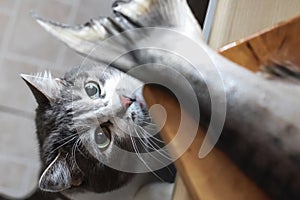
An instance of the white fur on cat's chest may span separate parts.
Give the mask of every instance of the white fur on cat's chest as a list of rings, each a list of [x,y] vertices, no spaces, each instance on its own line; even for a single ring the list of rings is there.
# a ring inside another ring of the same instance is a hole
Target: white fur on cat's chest
[[[114,191],[101,194],[87,191],[85,192],[74,192],[72,193],[68,191],[63,192],[64,195],[74,200],[131,200],[158,200],[156,199],[165,200],[171,200],[172,196],[173,188],[174,184],[168,183],[159,182],[155,182],[155,177],[151,174],[137,174],[127,185],[121,188]]]

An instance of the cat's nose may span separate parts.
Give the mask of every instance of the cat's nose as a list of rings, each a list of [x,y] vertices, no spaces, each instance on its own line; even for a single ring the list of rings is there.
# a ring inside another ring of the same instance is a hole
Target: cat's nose
[[[131,104],[136,101],[135,99],[128,97],[124,95],[120,95],[120,100],[123,108],[126,109],[129,107],[130,107]]]

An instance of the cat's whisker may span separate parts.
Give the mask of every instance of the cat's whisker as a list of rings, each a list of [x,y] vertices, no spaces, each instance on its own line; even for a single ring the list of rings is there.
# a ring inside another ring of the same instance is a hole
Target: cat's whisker
[[[149,144],[147,144],[143,142],[142,141],[142,140],[140,141],[144,144],[142,145],[146,145],[144,146],[148,148],[148,149],[145,148],[145,150],[146,150],[150,153],[152,152],[148,151],[149,150],[147,149],[152,150],[159,154],[161,156],[165,159],[170,160],[172,160],[170,156],[169,155],[166,150],[162,149],[164,150],[160,150],[163,148],[157,149],[149,142]]]
[[[167,151],[159,146],[154,142],[152,141],[153,137],[144,137],[143,135],[142,135],[144,139],[145,138],[150,142],[148,144],[146,143],[141,139],[140,140],[145,146],[151,150],[153,150],[157,152],[157,153],[163,157],[168,160],[172,160],[169,155]],[[136,133],[140,138],[140,134],[139,136],[138,131],[136,131]],[[163,149],[162,150],[162,151],[159,150]],[[140,133],[142,134],[144,133]]]
[[[150,135],[151,136],[144,134],[146,133],[141,133],[143,138],[147,138],[148,140],[149,141],[150,141],[154,144],[157,149],[157,150],[161,148],[158,143],[163,144],[164,144],[161,140],[155,137]]]
[[[76,142],[73,144],[72,149],[72,154],[71,155],[73,163],[74,162],[78,169],[80,169],[80,168],[77,163],[76,158],[76,149],[77,145],[80,140],[80,138],[77,138]]]
[[[147,165],[141,156],[135,141],[134,140],[130,135],[130,139],[133,146],[133,148],[138,157],[146,166],[148,169]]]
[[[136,153],[138,157],[145,165],[150,171],[152,171],[148,166],[140,154],[140,153],[136,144],[136,142],[132,136],[133,135],[130,135],[130,139],[132,143],[134,150]],[[136,131],[135,128],[134,131]]]
[[[76,139],[76,136],[78,135],[74,135],[74,137],[73,137],[66,142],[52,150],[49,154],[51,154],[55,152],[57,150],[71,142],[72,140]]]
[[[163,162],[151,154],[151,153],[148,149],[155,151],[160,155],[166,159],[168,160],[172,160],[171,159],[168,155],[168,154],[164,149],[159,147],[160,146],[154,147],[151,143],[150,141],[148,144],[146,143],[141,139],[140,138],[141,143],[145,146],[143,147],[147,147],[148,148],[144,148],[149,154],[150,152],[151,157],[155,158],[155,159],[161,163],[163,163]],[[140,137],[138,131],[135,130],[136,134]],[[162,152],[159,150],[162,149]],[[146,138],[147,140],[149,139],[147,138]]]
[[[156,124],[148,121],[143,121],[143,123],[149,125],[149,126],[153,126],[154,129],[156,126]]]
[[[148,130],[159,132],[157,130],[157,126],[155,124],[151,124],[146,122],[143,122],[143,124],[146,124],[147,129],[150,129]]]
[[[170,161],[172,161],[172,159],[167,151],[163,151],[167,153],[166,154],[165,157],[162,153],[163,158],[164,157]],[[154,144],[158,145],[151,139],[154,137],[146,137],[147,141],[153,142],[153,144]],[[173,175],[174,175],[174,174],[168,165],[167,167],[166,167],[170,174]],[[162,161],[158,160],[160,162],[164,164]],[[148,150],[146,149],[145,149],[146,151]],[[142,130],[144,129],[139,129]]]
[[[85,153],[84,154],[80,148],[77,148],[78,152],[84,157],[88,159],[88,158]],[[79,137],[80,139],[79,145],[83,145],[83,143],[82,143],[84,135],[83,135]],[[84,150],[86,150],[85,147]]]
[[[155,137],[154,136],[154,135],[149,134],[143,127],[139,126],[137,126],[144,134],[145,136],[146,134],[147,138],[151,138],[160,143],[164,143],[164,141],[159,139]]]
[[[135,150],[138,157],[143,163],[145,165],[147,169],[149,169],[151,173],[161,181],[164,182],[164,180],[160,177],[159,176],[159,175],[155,173],[142,157],[140,154],[140,153],[137,147],[135,142],[132,137],[129,138],[131,139],[133,146],[134,150]],[[139,134],[137,133],[135,127],[134,129],[134,125],[133,128],[137,135]]]
[[[61,143],[73,137],[76,137],[74,135],[70,135],[70,136],[65,137],[61,139],[54,142],[52,143],[55,144]]]
[[[154,139],[157,139],[158,142],[161,142],[161,140],[160,140],[148,133],[147,135],[147,131],[146,131],[140,127],[136,127],[141,129],[140,130],[141,132],[139,133],[143,136],[141,137],[140,136],[138,133],[138,131],[136,131],[139,137],[139,138],[145,138],[148,140],[146,141],[151,141],[155,146],[155,147],[150,143],[148,144],[151,144],[152,150],[158,150],[162,148],[154,142]]]
[[[86,126],[78,126],[76,127],[77,133],[75,133],[79,136],[87,132],[91,127],[92,126],[88,126],[84,125]]]

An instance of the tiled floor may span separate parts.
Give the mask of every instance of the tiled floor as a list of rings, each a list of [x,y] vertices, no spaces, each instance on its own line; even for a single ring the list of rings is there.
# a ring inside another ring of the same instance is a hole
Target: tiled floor
[[[34,110],[36,105],[32,95],[19,76],[20,73],[32,73],[48,69],[52,71],[57,75],[62,75],[63,72],[74,65],[80,64],[82,58],[70,50],[47,33],[30,17],[29,11],[34,11],[44,17],[66,23],[73,24],[83,23],[93,17],[106,16],[111,14],[110,7],[113,0],[14,0],[0,0],[0,110],[0,193],[17,197],[22,197],[31,192],[36,185],[39,168],[38,148],[35,135],[34,118]]]

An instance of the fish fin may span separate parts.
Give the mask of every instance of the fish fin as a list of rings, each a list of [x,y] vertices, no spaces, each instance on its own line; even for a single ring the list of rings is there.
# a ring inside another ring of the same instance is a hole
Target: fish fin
[[[171,28],[181,32],[194,38],[201,38],[201,29],[193,15],[186,1],[186,0],[132,0],[128,1],[116,1],[113,5],[114,16],[110,17],[101,17],[97,19],[92,19],[88,22],[82,25],[72,26],[67,25],[48,20],[41,17],[34,13],[32,15],[41,26],[48,32],[63,42],[72,49],[84,55],[89,55],[92,50],[103,41],[112,36],[131,29],[145,27],[158,27]],[[119,45],[114,44],[107,46],[108,50],[115,51],[125,46],[124,43]],[[96,61],[100,58],[96,56]]]
[[[113,10],[116,14],[120,14],[130,21],[132,23],[139,27],[155,27],[174,28],[184,33],[188,33],[190,35],[194,37],[201,37],[201,29],[199,25],[187,3],[186,0],[132,0],[130,1],[116,1],[113,6]]]
[[[105,29],[100,23],[101,19],[96,20],[92,19],[88,22],[83,25],[74,26],[70,26],[65,24],[63,24],[49,20],[44,19],[36,14],[31,15],[36,19],[37,23],[43,27],[46,31],[50,33],[55,37],[63,42],[72,49],[82,54],[86,54],[92,50],[99,41],[103,40],[110,36]]]

